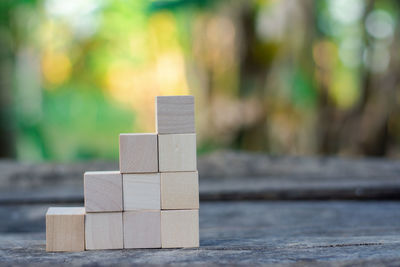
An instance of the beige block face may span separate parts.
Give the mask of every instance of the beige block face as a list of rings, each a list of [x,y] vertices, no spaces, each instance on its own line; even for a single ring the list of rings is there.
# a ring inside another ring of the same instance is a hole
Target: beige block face
[[[124,209],[125,211],[134,210],[160,210],[160,173],[147,173],[145,174],[123,174],[123,197]]]
[[[156,129],[159,134],[168,134],[191,133],[195,133],[194,106],[194,96],[156,96]]]
[[[123,213],[124,229],[124,248],[161,248],[161,211],[128,211]]]
[[[57,251],[83,251],[85,248],[85,209],[82,207],[77,208],[69,207],[61,208],[63,207],[57,207],[53,208],[49,208],[46,214],[46,251],[54,252]]]
[[[199,221],[198,210],[169,210],[167,211],[161,211],[161,240],[162,248],[170,248],[193,247],[199,247]]]
[[[165,210],[170,209],[199,209],[199,199],[198,176],[198,171],[195,172],[177,172],[161,173],[161,209]]]
[[[122,203],[122,175],[117,171],[111,171],[109,172],[86,172],[84,175],[84,195],[86,212],[100,212],[121,211],[123,210]]]
[[[168,134],[166,135],[158,135],[159,149],[159,171],[162,172],[193,171],[197,171],[196,144],[196,134]]]
[[[119,147],[120,155],[119,161],[120,163],[120,173],[138,173],[157,172],[158,170],[157,138],[157,134],[120,134],[120,149]]]
[[[85,219],[85,234],[86,248],[87,250],[106,249],[123,249],[123,233],[122,212],[113,212],[111,213],[90,213],[86,214]]]

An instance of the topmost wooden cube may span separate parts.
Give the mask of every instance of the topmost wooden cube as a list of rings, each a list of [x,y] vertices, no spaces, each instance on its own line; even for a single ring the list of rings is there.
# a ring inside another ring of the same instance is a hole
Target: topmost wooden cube
[[[156,96],[156,129],[159,134],[174,134],[195,133],[194,108],[194,96]]]

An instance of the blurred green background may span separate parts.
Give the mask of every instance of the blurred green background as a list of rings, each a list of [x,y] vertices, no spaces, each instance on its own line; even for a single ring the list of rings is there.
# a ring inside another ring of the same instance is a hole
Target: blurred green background
[[[154,96],[159,95],[193,94],[196,98],[196,122],[199,154],[225,148],[267,152],[271,154],[312,155],[379,156],[398,158],[400,154],[400,105],[399,85],[400,52],[399,25],[400,3],[396,0],[365,1],[361,0],[230,0],[213,1],[199,0],[153,1],[91,0],[81,1],[37,0],[1,0],[0,6],[0,156],[29,161],[74,161],[93,158],[118,159],[118,134],[124,132],[154,132]]]

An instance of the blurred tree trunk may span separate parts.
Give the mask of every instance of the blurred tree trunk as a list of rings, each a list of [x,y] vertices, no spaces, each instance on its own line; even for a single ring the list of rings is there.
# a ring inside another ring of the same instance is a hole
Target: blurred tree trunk
[[[324,154],[333,154],[342,153],[354,155],[381,156],[386,155],[386,151],[388,139],[388,134],[387,130],[389,113],[394,109],[396,97],[396,85],[399,81],[397,73],[399,72],[398,60],[392,60],[389,70],[382,76],[371,73],[367,66],[362,69],[360,90],[361,90],[359,103],[352,109],[347,111],[339,110],[329,98],[328,93],[328,88],[320,87],[319,106],[320,111],[319,116],[319,153]],[[369,0],[366,5],[362,21],[365,22],[367,16],[374,7],[375,1]],[[391,50],[392,54],[399,52],[399,42],[398,34],[396,34]],[[371,40],[367,38],[367,34],[363,26],[364,38],[364,42],[367,46],[371,46]]]
[[[13,108],[12,104],[11,87],[11,78],[12,74],[11,69],[11,64],[7,58],[7,55],[3,54],[8,50],[4,49],[1,43],[0,46],[0,157],[15,157],[15,137],[13,116],[12,112]]]
[[[264,52],[258,39],[255,32],[256,18],[256,10],[250,3],[244,2],[242,5],[240,12],[240,22],[243,34],[241,41],[243,49],[239,69],[239,96],[241,99],[245,99],[250,96],[259,100],[258,102],[260,107],[265,109],[260,113],[264,115],[258,117],[252,124],[241,127],[236,134],[233,144],[234,148],[258,151],[268,150],[268,140],[266,136],[267,121],[265,114],[267,113],[263,102],[266,98],[264,90],[265,77],[269,70],[269,62],[264,62],[261,64],[257,58],[260,52]]]
[[[383,74],[377,74],[371,73],[366,67],[363,77],[363,92],[361,100],[356,112],[351,120],[351,124],[345,130],[349,131],[347,134],[351,133],[350,138],[351,144],[345,141],[343,145],[353,146],[353,153],[361,155],[374,156],[383,156],[387,155],[388,144],[390,140],[388,133],[388,125],[390,114],[395,110],[397,101],[397,87],[400,81],[398,74],[400,70],[399,59],[397,55],[400,48],[400,37],[398,31],[399,25],[397,20],[392,43],[389,49],[390,57],[390,62],[387,71]],[[370,0],[364,18],[372,9],[375,1]],[[372,47],[373,43],[366,38],[367,46]],[[399,7],[399,2],[394,3]],[[346,131],[341,135],[346,136]],[[396,13],[400,12],[398,8]]]
[[[11,8],[11,3],[8,2],[1,6],[0,15],[0,27],[2,30],[0,41],[0,157],[5,157],[10,158],[16,156],[15,135],[15,123],[13,114],[12,87],[13,74],[12,70],[13,62],[12,40],[9,24]]]

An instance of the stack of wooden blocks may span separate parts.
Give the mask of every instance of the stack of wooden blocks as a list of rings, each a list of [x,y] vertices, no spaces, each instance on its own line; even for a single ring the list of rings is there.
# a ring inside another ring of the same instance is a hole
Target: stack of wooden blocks
[[[199,213],[198,175],[196,160],[196,138],[194,120],[194,96],[161,96],[156,98],[156,123],[157,133],[139,134],[120,134],[120,171],[86,172],[84,176],[84,189],[85,207],[79,208],[55,207],[49,208],[46,217],[46,251],[76,251],[102,249],[143,248],[166,248],[199,247]]]

